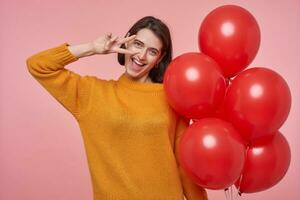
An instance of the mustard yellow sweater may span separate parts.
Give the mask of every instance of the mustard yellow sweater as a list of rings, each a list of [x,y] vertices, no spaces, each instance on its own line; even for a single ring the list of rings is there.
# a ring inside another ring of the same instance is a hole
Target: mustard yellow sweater
[[[179,141],[183,131],[188,125],[188,120],[181,117],[168,106],[162,83],[141,83],[133,81],[122,74],[117,81],[113,80],[104,80],[91,76],[81,76],[63,67],[78,59],[67,49],[68,43],[61,45],[36,54],[27,59],[27,64],[29,71],[36,80],[73,115],[79,124],[81,131],[88,160],[89,169],[91,174],[94,196],[94,200],[183,200],[183,194],[189,200],[203,200],[207,199],[206,191],[190,181],[181,169],[177,158]]]

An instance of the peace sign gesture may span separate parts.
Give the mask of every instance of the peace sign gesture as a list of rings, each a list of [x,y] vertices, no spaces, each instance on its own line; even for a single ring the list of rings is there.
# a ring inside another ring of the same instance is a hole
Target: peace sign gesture
[[[132,54],[136,53],[132,51],[127,49],[120,48],[121,45],[132,40],[136,37],[136,35],[128,36],[130,37],[126,36],[125,38],[120,38],[117,36],[112,37],[112,33],[108,33],[110,34],[106,34],[103,36],[98,37],[96,40],[92,41],[92,44],[94,51],[95,54],[102,54],[117,53],[128,54]]]

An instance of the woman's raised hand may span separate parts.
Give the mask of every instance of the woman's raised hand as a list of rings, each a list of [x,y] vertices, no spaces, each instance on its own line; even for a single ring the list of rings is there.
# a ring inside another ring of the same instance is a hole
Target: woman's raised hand
[[[97,39],[91,42],[77,45],[74,45],[68,46],[69,51],[76,57],[79,58],[92,55],[99,54],[117,53],[126,54],[130,54],[132,55],[136,53],[128,49],[126,49],[120,48],[121,45],[132,40],[137,36],[133,35],[128,37],[128,33],[125,38],[119,38],[116,36],[112,37],[112,33],[101,36],[97,38]]]
[[[98,37],[97,39],[91,42],[93,49],[95,54],[104,54],[115,53],[128,54],[132,54],[136,53],[132,51],[128,49],[126,49],[120,48],[121,45],[132,40],[136,37],[136,35],[128,36],[130,37],[126,36],[125,38],[119,38],[118,36],[114,36],[114,38],[111,33]]]

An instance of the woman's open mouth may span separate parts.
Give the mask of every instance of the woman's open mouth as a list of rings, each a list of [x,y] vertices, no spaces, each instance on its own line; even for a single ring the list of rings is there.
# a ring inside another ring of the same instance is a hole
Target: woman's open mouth
[[[147,64],[141,63],[141,62],[134,58],[130,59],[132,60],[132,65],[134,70],[138,71],[146,65]]]
[[[142,66],[147,65],[142,63],[141,62],[134,58],[132,58],[133,64],[134,62],[137,66],[144,67]]]

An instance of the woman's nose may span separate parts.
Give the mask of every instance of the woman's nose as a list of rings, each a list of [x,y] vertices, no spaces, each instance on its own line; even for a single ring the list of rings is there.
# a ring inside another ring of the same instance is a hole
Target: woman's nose
[[[138,55],[139,59],[143,60],[144,59],[146,58],[147,49],[145,48],[143,49],[142,49]]]

